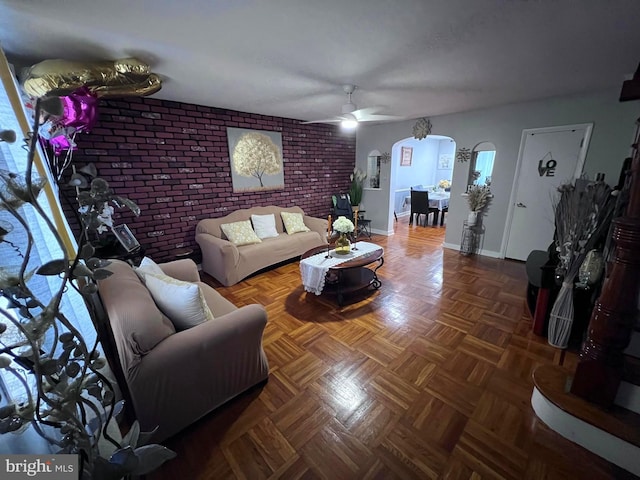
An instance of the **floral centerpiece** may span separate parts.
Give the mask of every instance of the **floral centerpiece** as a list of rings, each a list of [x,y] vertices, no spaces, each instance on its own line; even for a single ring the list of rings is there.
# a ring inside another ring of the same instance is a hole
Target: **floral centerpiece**
[[[333,229],[341,234],[345,234],[350,233],[354,231],[355,227],[352,221],[344,216],[339,216],[333,224]]]
[[[446,179],[443,179],[438,182],[438,187],[442,189],[447,189],[451,187],[451,183],[450,181]]]
[[[364,181],[368,175],[357,167],[355,167],[352,174],[350,176],[351,184],[349,192],[350,200],[352,206],[359,206],[362,200],[363,188]]]
[[[336,246],[335,251],[339,254],[346,254],[350,252],[350,241],[346,234],[351,233],[356,229],[353,223],[350,219],[343,216],[339,216],[336,220],[333,225],[334,230],[340,233],[340,237],[336,241]]]

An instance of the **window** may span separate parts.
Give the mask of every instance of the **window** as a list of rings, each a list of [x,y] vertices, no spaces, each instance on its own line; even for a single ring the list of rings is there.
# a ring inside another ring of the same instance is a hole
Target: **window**
[[[34,176],[46,177],[48,181],[38,199],[47,217],[53,221],[53,225],[62,238],[62,245],[53,234],[47,220],[28,204],[21,206],[21,211],[29,226],[33,237],[33,246],[26,271],[30,271],[51,260],[63,258],[63,247],[70,251],[75,251],[75,243],[61,211],[51,179],[39,155],[34,165]],[[11,72],[3,52],[0,51],[0,130],[15,130],[18,139],[12,144],[0,141],[0,169],[25,176],[27,162],[27,151],[22,140],[30,129],[27,117],[19,95],[19,89]],[[0,267],[5,273],[14,271],[21,265],[20,251],[24,256],[28,242],[28,235],[20,224],[8,211],[0,209],[0,225],[10,231],[0,243]],[[61,310],[81,333],[90,348],[96,340],[96,333],[81,295],[69,288],[62,298]],[[44,300],[48,301],[61,285],[61,279],[54,276],[33,275],[26,283],[36,296]],[[20,395],[25,392],[16,390],[19,382],[11,375],[3,376],[10,394]],[[4,313],[0,313],[0,323],[10,323],[5,315],[15,315],[13,311],[7,309],[7,300],[0,296],[0,307]],[[0,340],[0,349],[6,347],[8,342],[12,341],[9,335],[1,335]]]

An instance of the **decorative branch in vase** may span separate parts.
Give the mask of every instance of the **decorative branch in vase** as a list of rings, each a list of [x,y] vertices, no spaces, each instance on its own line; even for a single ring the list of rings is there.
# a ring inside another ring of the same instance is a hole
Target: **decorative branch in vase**
[[[562,279],[562,284],[551,311],[549,320],[548,335],[548,343],[559,348],[567,348],[574,320],[573,291],[575,279],[587,254],[607,233],[612,219],[615,207],[615,197],[610,186],[602,182],[596,182],[586,186],[585,190],[578,190],[574,184],[564,184],[558,187],[559,197],[554,204],[555,224],[556,229],[554,241],[559,257],[559,263],[556,270],[556,277]]]
[[[0,171],[0,247],[4,247],[3,264],[0,268],[0,294],[8,307],[0,307],[0,338],[7,346],[0,357],[0,367],[25,389],[21,399],[0,408],[0,434],[20,433],[31,427],[55,449],[54,453],[70,453],[79,455],[81,479],[118,479],[150,472],[166,460],[174,457],[175,453],[159,445],[140,446],[149,438],[149,434],[142,434],[136,421],[124,439],[112,421],[122,408],[124,402],[117,402],[112,382],[101,372],[108,362],[100,355],[98,340],[90,346],[60,306],[65,296],[77,293],[86,301],[87,313],[95,326],[98,319],[91,296],[97,292],[95,281],[109,276],[108,262],[95,257],[95,249],[88,237],[111,227],[114,207],[131,209],[137,216],[139,209],[135,203],[114,194],[105,181],[96,177],[90,168],[83,173],[94,177],[89,184],[82,175],[73,174],[70,185],[85,189],[78,194],[79,210],[83,228],[79,238],[77,250],[70,255],[57,228],[38,198],[46,182],[34,174],[34,160],[38,135],[32,132],[25,141],[28,152],[25,172]],[[53,248],[62,252],[60,257],[39,265],[32,252],[35,242],[31,224],[35,216],[45,226]],[[62,109],[58,96],[36,101],[33,132],[38,132],[40,119],[45,111],[50,115],[61,115]],[[57,280],[50,296],[32,288],[32,281],[39,276],[46,276]],[[1,337],[10,330],[17,339],[9,343]],[[2,136],[3,141],[16,139],[5,130]],[[20,237],[27,240],[21,243],[12,239]]]
[[[468,194],[467,199],[470,210],[470,213],[467,220],[469,227],[477,224],[477,217],[487,205],[491,197],[490,189],[486,186],[470,185],[467,194]]]

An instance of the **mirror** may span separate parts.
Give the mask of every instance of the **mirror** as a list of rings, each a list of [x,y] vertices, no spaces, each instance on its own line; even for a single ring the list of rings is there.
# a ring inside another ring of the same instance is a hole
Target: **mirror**
[[[380,189],[380,180],[381,158],[381,154],[376,150],[371,152],[367,158],[367,177],[365,181],[365,188],[376,189]]]
[[[468,185],[484,185],[491,186],[492,174],[496,152],[496,149],[494,144],[490,142],[483,142],[474,147],[472,153],[470,163],[470,165]]]

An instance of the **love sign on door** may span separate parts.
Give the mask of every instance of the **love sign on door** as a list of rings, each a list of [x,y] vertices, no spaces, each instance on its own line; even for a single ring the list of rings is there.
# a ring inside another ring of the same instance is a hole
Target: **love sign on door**
[[[538,172],[540,177],[546,176],[551,177],[555,176],[555,172],[557,164],[557,161],[553,159],[552,153],[548,152],[543,158],[539,160],[538,165]],[[548,160],[544,161],[548,158]]]

